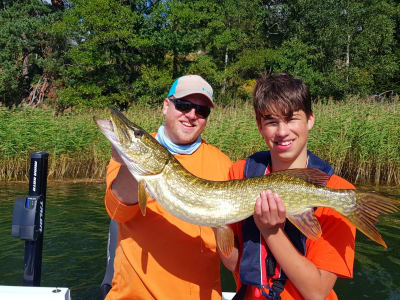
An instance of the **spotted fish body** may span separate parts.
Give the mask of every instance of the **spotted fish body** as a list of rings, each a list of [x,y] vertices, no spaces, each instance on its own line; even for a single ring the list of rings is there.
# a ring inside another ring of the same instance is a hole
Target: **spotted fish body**
[[[225,255],[229,255],[233,245],[233,235],[225,225],[240,221],[252,215],[254,210],[254,204],[261,191],[268,189],[280,195],[286,207],[287,218],[309,238],[315,239],[321,236],[321,228],[314,214],[313,208],[320,206],[333,208],[344,216],[369,238],[386,247],[385,243],[375,226],[378,220],[379,214],[397,211],[397,203],[390,199],[373,193],[363,193],[352,190],[343,190],[331,189],[324,187],[329,178],[324,172],[314,169],[293,169],[275,172],[265,176],[229,181],[211,181],[198,178],[185,169],[173,155],[144,130],[128,120],[125,116],[115,109],[111,109],[111,121],[95,119],[99,128],[117,150],[131,173],[139,183],[139,192],[138,199],[141,210],[145,214],[147,193],[173,215],[190,223],[217,228],[217,243],[220,249]]]
[[[266,176],[229,181],[210,181],[199,178],[188,172],[175,158],[173,156],[160,174],[149,176],[145,179],[147,188],[154,199],[176,216],[188,222],[199,225],[216,227],[237,222],[246,218],[253,214],[255,201],[262,190],[270,189],[281,196],[284,200],[288,215],[294,215],[301,214],[304,210],[319,206],[325,206],[334,208],[343,214],[350,214],[355,208],[355,192],[351,190],[334,190],[316,186],[292,175],[288,172],[276,172]],[[326,176],[315,170],[310,170],[319,175]],[[301,174],[303,170],[296,170],[296,174]]]

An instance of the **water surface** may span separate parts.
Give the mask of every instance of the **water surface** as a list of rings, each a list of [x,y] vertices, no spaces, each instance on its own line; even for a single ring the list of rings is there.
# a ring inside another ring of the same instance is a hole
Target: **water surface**
[[[43,254],[42,278],[41,285],[46,286],[70,287],[72,300],[78,300],[100,299],[99,287],[104,275],[106,259],[106,249],[109,220],[103,205],[105,184],[99,183],[48,183]],[[388,250],[371,241],[358,232],[356,247],[356,258],[354,268],[354,280],[339,279],[335,287],[340,299],[377,299],[400,300],[400,213],[381,217],[378,227],[388,245]],[[28,184],[0,184],[0,285],[22,285],[23,271],[24,242],[11,236],[11,222],[14,200],[18,197],[26,196],[28,189]],[[234,291],[234,284],[229,272],[223,269],[222,276],[223,291]],[[377,192],[400,199],[400,188],[386,188],[380,187]],[[370,190],[366,186],[359,189]]]
[[[47,193],[43,255],[42,275],[41,286],[70,287],[72,300],[83,299],[100,299],[99,286],[104,276],[107,239],[109,219],[103,204],[105,185],[97,183],[86,184],[82,183],[71,184],[49,183]],[[26,196],[28,189],[28,184],[0,185],[0,249],[0,285],[21,285],[23,281],[23,270],[24,242],[11,236],[11,222],[14,198]]]

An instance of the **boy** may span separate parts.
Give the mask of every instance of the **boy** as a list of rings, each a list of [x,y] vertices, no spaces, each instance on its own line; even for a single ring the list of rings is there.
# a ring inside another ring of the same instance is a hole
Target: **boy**
[[[355,238],[355,227],[333,209],[320,207],[315,208],[315,214],[321,226],[322,236],[315,241],[307,239],[299,230],[286,220],[286,210],[280,196],[268,190],[262,192],[256,202],[253,216],[241,222],[232,225],[235,235],[235,248],[232,255],[228,258],[221,257],[226,267],[233,271],[238,290],[235,299],[338,299],[333,289],[337,276],[349,278],[353,276],[353,269]],[[229,179],[239,179],[258,176],[281,170],[297,168],[317,168],[331,175],[326,186],[331,188],[354,189],[354,186],[342,178],[333,174],[333,169],[324,161],[307,151],[308,132],[313,126],[315,118],[311,106],[311,98],[307,87],[298,79],[284,73],[261,77],[257,82],[253,96],[253,101],[258,129],[270,150],[256,153],[246,160],[238,161],[230,168]]]

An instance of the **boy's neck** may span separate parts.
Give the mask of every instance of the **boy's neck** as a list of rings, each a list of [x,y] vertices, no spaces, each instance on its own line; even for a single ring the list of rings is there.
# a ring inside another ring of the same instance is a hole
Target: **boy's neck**
[[[295,160],[289,161],[283,161],[280,159],[276,158],[271,152],[271,162],[272,172],[277,171],[289,169],[300,168],[307,168],[308,159],[307,150],[304,150]]]

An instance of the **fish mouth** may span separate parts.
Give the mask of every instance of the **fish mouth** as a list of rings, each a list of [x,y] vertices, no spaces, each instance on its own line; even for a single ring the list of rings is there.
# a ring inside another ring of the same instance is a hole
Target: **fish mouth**
[[[105,119],[101,119],[94,117],[94,120],[100,130],[106,137],[111,143],[113,147],[117,150],[118,153],[124,161],[127,161],[132,162],[132,161],[127,155],[126,156],[122,150],[121,152],[121,142],[118,136],[116,131],[114,129],[113,121],[111,120]]]
[[[129,155],[124,152],[130,152],[133,135],[138,136],[142,135],[144,131],[139,127],[137,127],[118,111],[110,107],[111,113],[111,119],[102,119],[95,117],[92,117],[101,132],[110,142],[132,174],[137,180],[140,179],[136,176],[142,176],[152,174],[152,173],[144,169],[139,162]]]
[[[100,130],[114,146],[115,146],[121,143],[120,142],[117,136],[115,130],[114,132],[114,127],[112,121],[108,119],[101,119],[94,117],[94,120]]]
[[[95,122],[99,128],[102,132],[114,132],[113,125],[111,121],[112,120],[106,119],[100,119],[96,117],[93,118]]]
[[[95,117],[93,118],[101,132],[107,137],[114,146],[121,145],[129,145],[131,142],[131,134],[128,132],[131,131],[135,136],[141,136],[143,130],[131,122],[120,112],[113,107],[109,107],[111,114],[111,120],[105,119],[107,120],[97,118]]]

